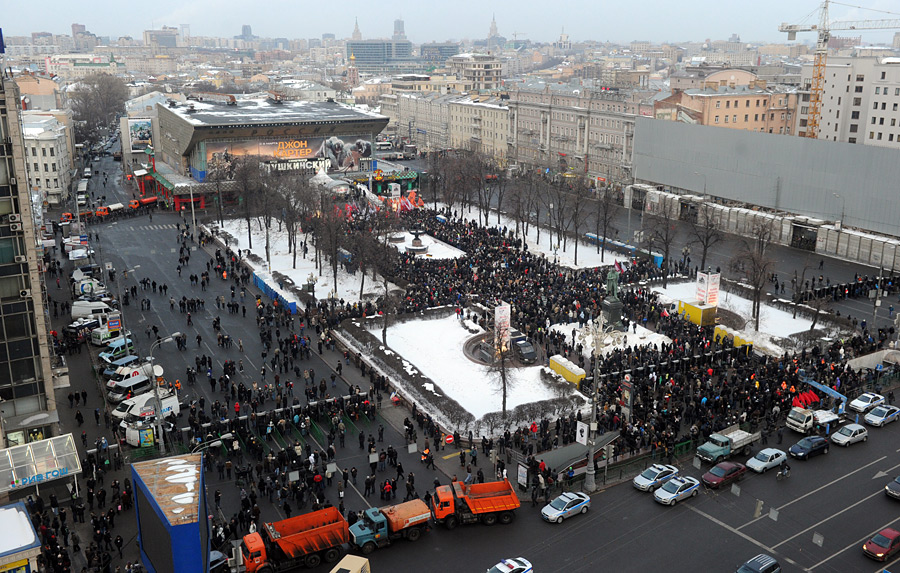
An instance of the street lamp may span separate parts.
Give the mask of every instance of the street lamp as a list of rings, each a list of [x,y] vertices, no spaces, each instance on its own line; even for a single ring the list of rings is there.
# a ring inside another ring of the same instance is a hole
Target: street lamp
[[[157,438],[159,443],[160,453],[165,453],[164,438],[162,428],[162,413],[161,398],[159,392],[159,384],[154,379],[154,392],[156,403],[156,424]],[[155,350],[161,345],[172,341],[181,336],[181,332],[176,332],[164,338],[161,338],[153,342],[150,349],[150,358],[151,366],[153,363],[153,355]]]
[[[217,439],[213,441],[199,444],[191,450],[191,453],[195,453],[202,450],[212,447],[218,447],[222,445],[224,439],[230,439],[234,436],[230,433],[225,433]]]
[[[707,175],[696,171],[693,174],[703,177],[704,184],[703,185],[703,197],[705,201],[707,197]]]
[[[845,197],[837,193],[832,192],[832,195],[836,198],[841,199],[842,203],[842,208],[841,212],[840,225],[841,231],[843,231],[844,225],[845,203]]]
[[[601,356],[601,344],[605,333],[612,329],[612,325],[606,326],[602,310],[598,315],[582,332],[585,339],[587,334],[593,338],[593,358],[594,362],[593,383],[591,395],[591,413],[588,444],[589,449],[584,487],[585,491],[590,493],[596,490],[595,467],[595,462],[598,422],[598,400],[600,380],[599,375],[599,364]]]

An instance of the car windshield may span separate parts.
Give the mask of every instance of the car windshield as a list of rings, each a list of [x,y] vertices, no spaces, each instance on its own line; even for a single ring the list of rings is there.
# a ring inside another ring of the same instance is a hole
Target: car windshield
[[[886,548],[890,546],[891,541],[887,538],[879,533],[874,536],[870,541],[880,547]]]
[[[549,504],[552,508],[557,510],[561,510],[565,508],[567,502],[564,499],[560,498],[556,498]]]
[[[126,413],[129,409],[133,404],[127,402],[127,401],[120,404],[116,407],[115,411],[122,413]]]
[[[866,395],[861,396],[860,399],[862,402],[867,403],[871,402],[875,400],[875,396],[866,394]]]
[[[839,431],[838,433],[845,436],[851,436],[853,432],[853,430],[848,427],[842,427]]]
[[[770,461],[770,454],[764,452],[760,452],[753,458],[755,459],[762,462],[766,462]]]
[[[651,468],[644,471],[641,475],[642,478],[649,480],[655,480],[660,473],[656,470]]]
[[[680,483],[676,481],[668,481],[663,485],[661,489],[666,492],[671,493],[676,493],[680,485]]]
[[[872,411],[872,415],[876,417],[882,417],[886,415],[888,411],[886,408],[881,407],[877,407]]]
[[[814,445],[814,441],[810,438],[805,438],[801,440],[800,440],[797,445],[802,448],[809,448],[813,446]]]
[[[722,477],[727,474],[725,468],[719,466],[715,466],[708,472],[711,474],[718,477]]]

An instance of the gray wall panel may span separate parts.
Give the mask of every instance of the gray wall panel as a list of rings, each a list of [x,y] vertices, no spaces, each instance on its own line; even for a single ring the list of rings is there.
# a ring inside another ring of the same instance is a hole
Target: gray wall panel
[[[900,179],[900,151],[860,145],[808,140],[803,138],[695,125],[637,117],[635,128],[634,173],[636,180],[703,193],[705,174],[707,194],[831,221],[840,220],[843,200],[832,195],[836,193],[844,198],[845,223],[850,226],[893,236],[900,236],[900,195],[897,190]]]

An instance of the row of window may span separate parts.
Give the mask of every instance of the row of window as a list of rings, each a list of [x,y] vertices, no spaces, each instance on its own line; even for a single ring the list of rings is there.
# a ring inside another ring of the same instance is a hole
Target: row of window
[[[885,125],[885,118],[883,117],[877,118],[872,116],[871,121],[871,125]],[[889,126],[896,126],[896,118],[890,118]]]
[[[755,99],[755,107],[766,107],[768,103],[768,99]],[[782,107],[786,104],[784,98],[778,98],[778,107]],[[715,109],[721,109],[721,100],[716,100],[715,105]],[[727,109],[731,108],[731,100],[725,100],[725,108]],[[745,107],[750,107],[751,99],[745,99]],[[739,108],[739,100],[734,100],[734,108]]]
[[[754,114],[753,122],[757,122],[761,120],[765,121],[767,115],[763,113],[761,119],[759,114]],[[792,114],[783,112],[779,115],[781,120],[790,120]],[[731,123],[738,123],[738,115],[731,115]],[[775,121],[775,112],[769,114],[769,121]],[[745,122],[749,122],[749,114],[744,114],[743,121]],[[720,116],[716,115],[714,118],[714,123],[719,124]],[[724,123],[729,123],[729,115],[724,116]]]
[[[52,188],[51,186],[51,179],[48,178],[44,180],[45,182],[44,188],[48,189],[53,188],[60,188],[59,182],[57,178],[52,178]],[[33,178],[32,181],[32,185],[37,187],[41,187],[41,178]]]
[[[872,140],[883,141],[883,132],[877,132],[869,131],[869,139]],[[895,142],[895,134],[888,134],[886,140],[890,142]],[[898,135],[896,141],[900,143],[900,135]],[[855,143],[855,141],[851,141],[851,143]]]
[[[889,95],[889,87],[886,86],[882,88],[880,87],[875,87],[875,95]],[[900,96],[900,87],[895,87],[893,96]]]
[[[47,164],[49,163],[43,163],[43,170],[45,173],[50,172],[57,172],[57,164],[55,163]],[[40,171],[40,165],[36,162],[32,164],[35,172]],[[48,168],[48,166],[53,168]]]
[[[31,147],[32,156],[37,158],[38,152],[38,147]],[[42,146],[41,150],[41,154],[44,158],[48,156],[47,152],[48,148]],[[49,156],[51,157],[55,157],[55,148],[49,147]]]

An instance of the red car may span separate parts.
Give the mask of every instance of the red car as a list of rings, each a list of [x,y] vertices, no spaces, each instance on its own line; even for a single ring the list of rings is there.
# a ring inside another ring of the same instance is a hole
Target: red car
[[[747,470],[746,466],[742,464],[734,462],[720,462],[703,475],[701,479],[709,488],[716,488],[738,480],[743,477]]]
[[[878,561],[886,561],[900,549],[900,532],[891,528],[887,528],[880,531],[864,544],[863,550],[866,555]]]

